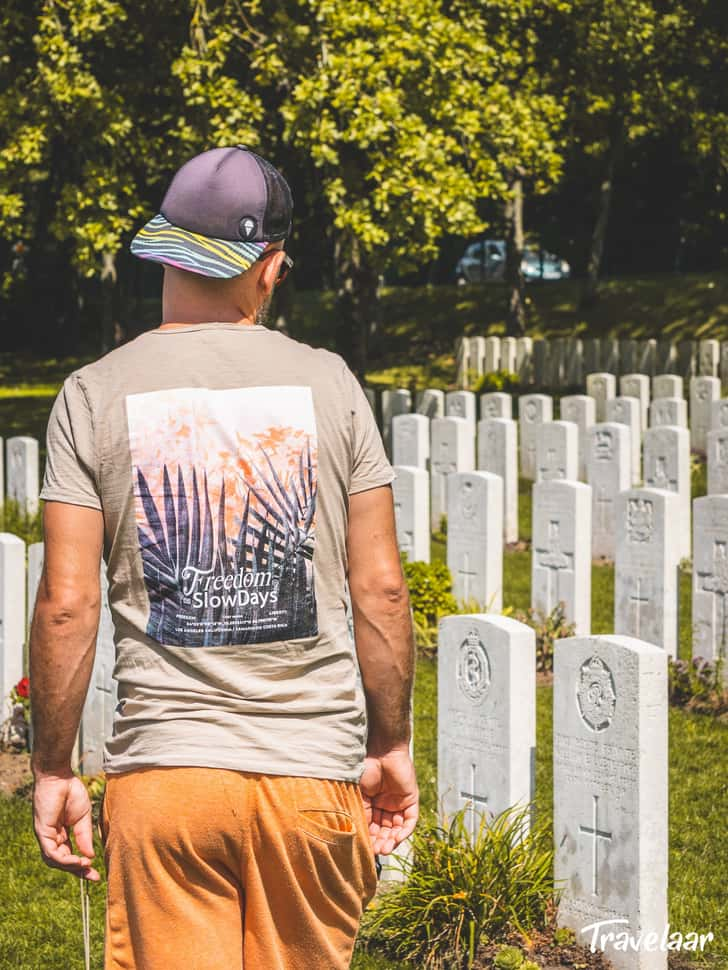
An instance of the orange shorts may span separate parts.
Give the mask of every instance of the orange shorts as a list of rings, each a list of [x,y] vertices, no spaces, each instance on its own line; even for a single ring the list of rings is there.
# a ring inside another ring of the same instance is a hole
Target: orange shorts
[[[359,786],[353,783],[195,767],[146,768],[108,777],[100,823],[108,876],[104,970],[338,970],[349,966],[360,917],[376,888],[376,873]]]

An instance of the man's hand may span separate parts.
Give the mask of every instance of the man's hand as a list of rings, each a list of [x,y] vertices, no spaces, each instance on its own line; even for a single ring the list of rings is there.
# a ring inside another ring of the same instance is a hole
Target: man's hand
[[[83,879],[96,882],[100,880],[100,874],[89,864],[94,855],[92,828],[92,808],[90,798],[82,780],[70,773],[66,776],[50,775],[36,775],[33,792],[34,830],[44,862],[50,867],[66,871]],[[70,840],[72,830],[79,854],[75,854]]]
[[[407,748],[397,748],[377,757],[369,755],[365,758],[365,765],[360,784],[374,854],[387,855],[412,834],[419,815],[419,795],[414,766]]]

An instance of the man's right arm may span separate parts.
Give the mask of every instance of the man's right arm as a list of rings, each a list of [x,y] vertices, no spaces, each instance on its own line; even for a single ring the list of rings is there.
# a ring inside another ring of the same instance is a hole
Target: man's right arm
[[[408,592],[402,569],[396,537],[392,491],[390,485],[366,490],[350,496],[348,542],[349,580],[357,654],[366,698],[368,726],[367,756],[360,784],[365,802],[374,851],[386,855],[411,834],[417,821],[419,797],[410,751],[412,691],[414,668],[414,639]]]

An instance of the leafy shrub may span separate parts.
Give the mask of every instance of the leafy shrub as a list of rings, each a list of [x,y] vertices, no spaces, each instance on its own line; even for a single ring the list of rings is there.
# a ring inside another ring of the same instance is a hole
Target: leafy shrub
[[[393,864],[403,869],[405,880],[380,895],[364,917],[362,938],[397,958],[418,963],[425,970],[464,968],[472,966],[479,944],[515,931],[522,933],[545,925],[547,911],[554,899],[553,846],[545,819],[527,831],[530,808],[506,810],[486,824],[483,820],[477,833],[472,837],[465,822],[465,809],[459,811],[447,825],[424,821],[414,832],[410,857],[397,857]]]
[[[457,603],[452,594],[452,580],[449,569],[444,563],[437,561],[430,563],[418,561],[404,561],[403,568],[409,591],[411,607],[413,611],[415,630],[418,645],[425,650],[432,650],[437,644],[437,626],[440,618],[457,612]]]
[[[535,630],[536,638],[536,670],[541,671],[553,671],[554,640],[573,636],[575,632],[575,625],[566,621],[564,603],[560,603],[548,614],[530,607],[525,611],[516,611],[513,615],[515,619],[530,626]]]
[[[518,391],[520,384],[518,376],[512,372],[501,370],[502,371],[490,372],[485,374],[475,380],[471,387],[477,393],[495,392],[514,393]]]
[[[444,543],[447,541],[447,516],[443,513],[440,517],[439,528],[431,533],[432,540]]]
[[[723,671],[724,663],[720,660],[716,662],[700,657],[696,657],[689,661],[669,658],[668,663],[669,697],[670,703],[695,712],[713,714],[723,718],[728,717],[728,690],[723,681]]]

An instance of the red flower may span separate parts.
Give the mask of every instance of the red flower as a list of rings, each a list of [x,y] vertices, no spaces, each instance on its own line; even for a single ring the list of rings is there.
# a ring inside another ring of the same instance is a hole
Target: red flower
[[[16,684],[15,689],[19,697],[24,698],[29,698],[29,677],[24,677]]]

